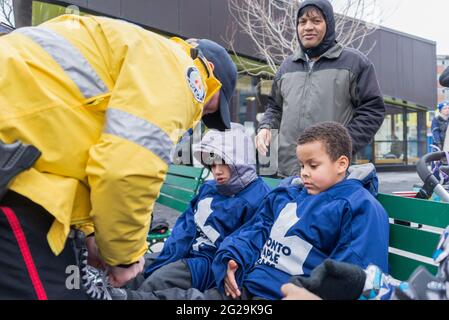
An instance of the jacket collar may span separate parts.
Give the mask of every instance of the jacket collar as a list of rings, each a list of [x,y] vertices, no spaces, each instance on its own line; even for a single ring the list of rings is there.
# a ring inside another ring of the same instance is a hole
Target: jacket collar
[[[323,54],[320,58],[335,59],[339,58],[344,48],[341,44],[337,43],[336,44]],[[293,54],[292,58],[294,62],[301,60],[305,62],[309,62],[303,50],[299,47],[295,53]]]

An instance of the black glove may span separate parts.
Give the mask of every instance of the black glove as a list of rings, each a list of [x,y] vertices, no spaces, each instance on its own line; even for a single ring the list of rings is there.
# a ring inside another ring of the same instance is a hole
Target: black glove
[[[313,270],[310,277],[299,276],[291,278],[290,282],[300,287],[303,287],[313,293],[325,300],[356,300],[362,295],[366,278],[366,274],[362,268],[351,264],[338,262],[328,259]]]

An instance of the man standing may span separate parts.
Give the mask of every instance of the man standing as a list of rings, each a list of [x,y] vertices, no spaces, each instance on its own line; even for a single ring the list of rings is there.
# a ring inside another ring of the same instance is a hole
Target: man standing
[[[344,47],[336,42],[334,13],[331,4],[326,0],[307,0],[302,3],[297,16],[297,33],[300,44],[298,51],[284,61],[274,79],[271,96],[263,119],[260,124],[255,142],[260,153],[265,155],[271,142],[271,129],[279,129],[278,176],[290,176],[298,173],[299,167],[293,147],[300,133],[313,124],[325,121],[336,121],[346,126],[352,139],[355,153],[370,143],[383,122],[385,111],[385,107],[373,65],[360,51]]]
[[[138,274],[143,268],[143,256],[147,250],[146,238],[149,228],[152,210],[172,158],[174,147],[182,135],[189,131],[202,119],[208,127],[224,130],[230,127],[228,104],[235,88],[237,73],[235,65],[224,48],[209,40],[199,40],[192,44],[176,38],[168,39],[126,22],[102,17],[65,15],[36,27],[22,28],[0,38],[0,141],[11,143],[17,140],[36,146],[42,154],[34,167],[15,178],[0,205],[0,299],[68,299],[85,297],[82,291],[67,287],[67,267],[78,264],[73,249],[73,229],[82,230],[87,235],[96,234],[89,241],[90,259],[108,267],[110,284],[121,286]]]

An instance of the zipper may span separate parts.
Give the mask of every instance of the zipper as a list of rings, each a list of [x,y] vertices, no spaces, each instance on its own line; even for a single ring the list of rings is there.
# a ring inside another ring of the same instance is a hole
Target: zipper
[[[305,86],[304,89],[302,99],[303,101],[306,100],[308,95],[310,91],[310,80],[313,72],[313,68],[316,62],[315,62],[311,65],[310,60],[311,62],[311,60],[307,58],[307,67],[308,69],[306,74],[306,78],[304,86]],[[301,110],[299,119],[301,123],[301,118],[305,116],[306,115],[305,110],[301,115]]]

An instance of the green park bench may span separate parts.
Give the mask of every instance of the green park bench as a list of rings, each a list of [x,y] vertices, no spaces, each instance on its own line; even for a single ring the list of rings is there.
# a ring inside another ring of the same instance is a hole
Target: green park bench
[[[449,225],[449,204],[424,200],[405,198],[384,194],[379,194],[378,199],[387,212],[390,218],[390,251],[389,256],[390,274],[397,279],[406,280],[417,267],[421,265],[425,267],[435,275],[437,267],[432,260],[432,256],[439,240],[442,229]],[[184,166],[171,166],[157,202],[182,213],[187,207],[189,202],[196,194],[201,184],[207,176],[205,168],[196,168]],[[162,235],[149,235],[148,241],[160,241],[169,236],[169,232]],[[272,188],[276,187],[281,180],[263,177],[264,181]],[[412,226],[407,226],[405,222],[410,222]],[[398,220],[404,223],[397,224]],[[420,227],[413,227],[415,225]]]
[[[446,228],[449,224],[449,204],[425,200],[405,198],[383,194],[379,194],[378,199],[387,212],[390,218],[390,251],[389,258],[390,272],[393,277],[405,281],[420,264],[424,266],[435,275],[437,271],[437,267],[433,262],[432,257],[438,243],[442,229]],[[422,225],[422,227],[412,227],[391,222],[391,219],[407,222],[414,224]]]

